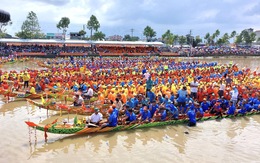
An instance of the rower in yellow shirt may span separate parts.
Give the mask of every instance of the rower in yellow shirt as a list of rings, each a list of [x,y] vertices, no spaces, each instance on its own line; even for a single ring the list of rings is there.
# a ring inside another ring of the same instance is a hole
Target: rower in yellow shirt
[[[35,88],[33,86],[31,87],[29,92],[32,94],[36,94]]]
[[[27,71],[23,74],[22,78],[23,77],[24,84],[24,88],[27,87],[28,89],[29,85],[30,76]]]

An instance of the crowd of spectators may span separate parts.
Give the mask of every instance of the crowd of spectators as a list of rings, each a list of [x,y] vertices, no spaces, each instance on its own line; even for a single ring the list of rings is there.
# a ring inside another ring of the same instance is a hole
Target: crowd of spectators
[[[45,53],[46,55],[50,54],[54,54],[58,55],[62,53],[66,53],[70,54],[77,53],[85,54],[92,53],[99,54],[97,53],[116,54],[151,54],[170,53],[174,53],[180,56],[186,56],[190,55],[195,56],[220,55],[260,55],[260,48],[252,47],[234,47],[224,46],[220,47],[214,46],[200,46],[193,48],[183,46],[175,47],[166,47],[144,46],[122,46],[110,45],[112,46],[104,45],[105,46],[99,45],[95,45],[87,47],[83,46],[77,46],[69,45],[71,46],[61,45],[40,45],[36,44],[26,45],[9,45],[1,43],[0,46],[0,55],[8,55],[20,53]]]
[[[260,48],[258,47],[252,47],[246,46],[238,47],[220,46],[222,47],[216,46],[202,46],[200,47],[191,48],[189,47],[163,47],[159,48],[159,51],[162,52],[169,52],[178,53],[179,55],[183,55],[187,56],[188,55],[199,56],[204,55],[202,56],[213,55],[251,55],[260,55]]]

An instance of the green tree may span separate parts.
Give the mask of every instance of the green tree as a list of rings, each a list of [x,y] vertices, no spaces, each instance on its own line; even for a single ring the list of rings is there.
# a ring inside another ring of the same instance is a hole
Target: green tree
[[[247,45],[251,45],[254,40],[255,42],[256,36],[256,34],[254,32],[250,33],[246,30],[243,30],[241,33],[243,39],[243,43],[244,41]]]
[[[230,37],[229,37],[228,33],[225,33],[223,36],[216,41],[217,45],[222,45],[230,43],[229,42]]]
[[[86,32],[85,30],[81,30],[80,29],[79,34],[81,37],[82,40],[85,36]]]
[[[70,19],[67,17],[62,17],[58,24],[55,26],[59,29],[62,30],[63,34],[63,36],[64,40],[65,40],[67,29],[68,28],[70,23]]]
[[[26,19],[23,23],[21,27],[21,31],[17,33],[16,34],[17,37],[24,39],[33,39],[44,38],[45,36],[41,31],[38,19],[36,13],[35,14],[32,10],[28,15]]]
[[[201,40],[200,36],[196,36],[194,40],[193,41],[193,45],[191,46],[195,47],[200,43],[202,42],[202,38]]]
[[[178,40],[180,45],[181,45],[181,46],[187,42],[187,40],[185,36],[179,36]]]
[[[225,33],[222,38],[223,40],[223,44],[228,44],[229,42],[229,38],[230,38],[228,34],[229,33]]]
[[[256,39],[256,33],[252,32],[251,34],[250,32],[250,39],[251,43],[255,41]]]
[[[232,31],[230,35],[230,38],[233,38],[233,43],[236,35],[236,31]]]
[[[220,33],[219,29],[217,29],[214,34],[215,34],[216,39],[219,37]]]
[[[230,35],[230,38],[234,38],[236,35],[236,31],[232,31]]]
[[[235,42],[237,45],[242,43],[243,42],[243,38],[242,34],[240,34],[236,36]]]
[[[209,46],[211,42],[211,38],[210,33],[206,33],[205,37],[204,38],[206,41]]]
[[[176,37],[175,38],[173,32],[172,34],[170,30],[167,30],[162,36],[162,40],[168,45],[172,45],[173,44],[175,40],[174,40]]]
[[[143,33],[144,37],[145,35],[148,42],[152,40],[152,38],[156,36],[156,32],[149,26],[146,26],[144,29]]]
[[[100,27],[100,24],[96,17],[97,16],[91,15],[90,19],[87,23],[87,27],[90,31],[90,37],[92,40],[92,36],[93,30],[97,32]]]
[[[5,23],[0,23],[0,38],[2,38],[6,36],[6,26],[11,26],[12,24],[12,22],[10,21]]]
[[[132,37],[128,34],[124,36],[123,41],[132,41],[131,38]]]
[[[128,34],[124,36],[123,41],[138,41],[139,39],[139,37],[135,36],[132,37]]]
[[[93,36],[93,40],[104,40],[105,38],[105,34],[100,31],[96,31],[98,32],[95,32]]]

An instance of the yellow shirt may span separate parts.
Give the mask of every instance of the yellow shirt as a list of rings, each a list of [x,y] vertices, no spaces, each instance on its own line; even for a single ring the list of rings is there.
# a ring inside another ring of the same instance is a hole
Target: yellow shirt
[[[32,94],[36,94],[35,88],[33,87],[31,87],[30,92]]]
[[[23,77],[24,82],[25,81],[29,81],[30,79],[30,75],[28,74],[24,74]]]

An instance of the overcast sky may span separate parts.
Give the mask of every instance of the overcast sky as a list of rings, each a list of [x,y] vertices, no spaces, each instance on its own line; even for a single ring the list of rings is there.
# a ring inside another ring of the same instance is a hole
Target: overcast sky
[[[20,30],[22,23],[30,11],[34,11],[37,15],[40,23],[41,28],[44,33],[53,33],[62,32],[57,30],[56,25],[61,18],[66,16],[70,18],[71,23],[68,30],[70,32],[77,32],[82,29],[84,24],[86,24],[92,14],[96,16],[101,25],[100,31],[104,32],[108,36],[116,34],[122,35],[131,34],[131,29],[134,29],[133,34],[142,38],[143,29],[148,25],[152,27],[157,33],[157,37],[160,37],[169,28],[174,34],[185,35],[191,30],[193,35],[200,35],[204,37],[207,32],[213,33],[218,28],[223,36],[224,32],[230,33],[234,30],[239,32],[246,28],[252,28],[256,30],[260,30],[260,0],[1,0],[1,4],[0,8],[6,11],[10,12],[13,25],[7,28],[8,33],[13,34]],[[91,34],[87,29],[87,35]]]

